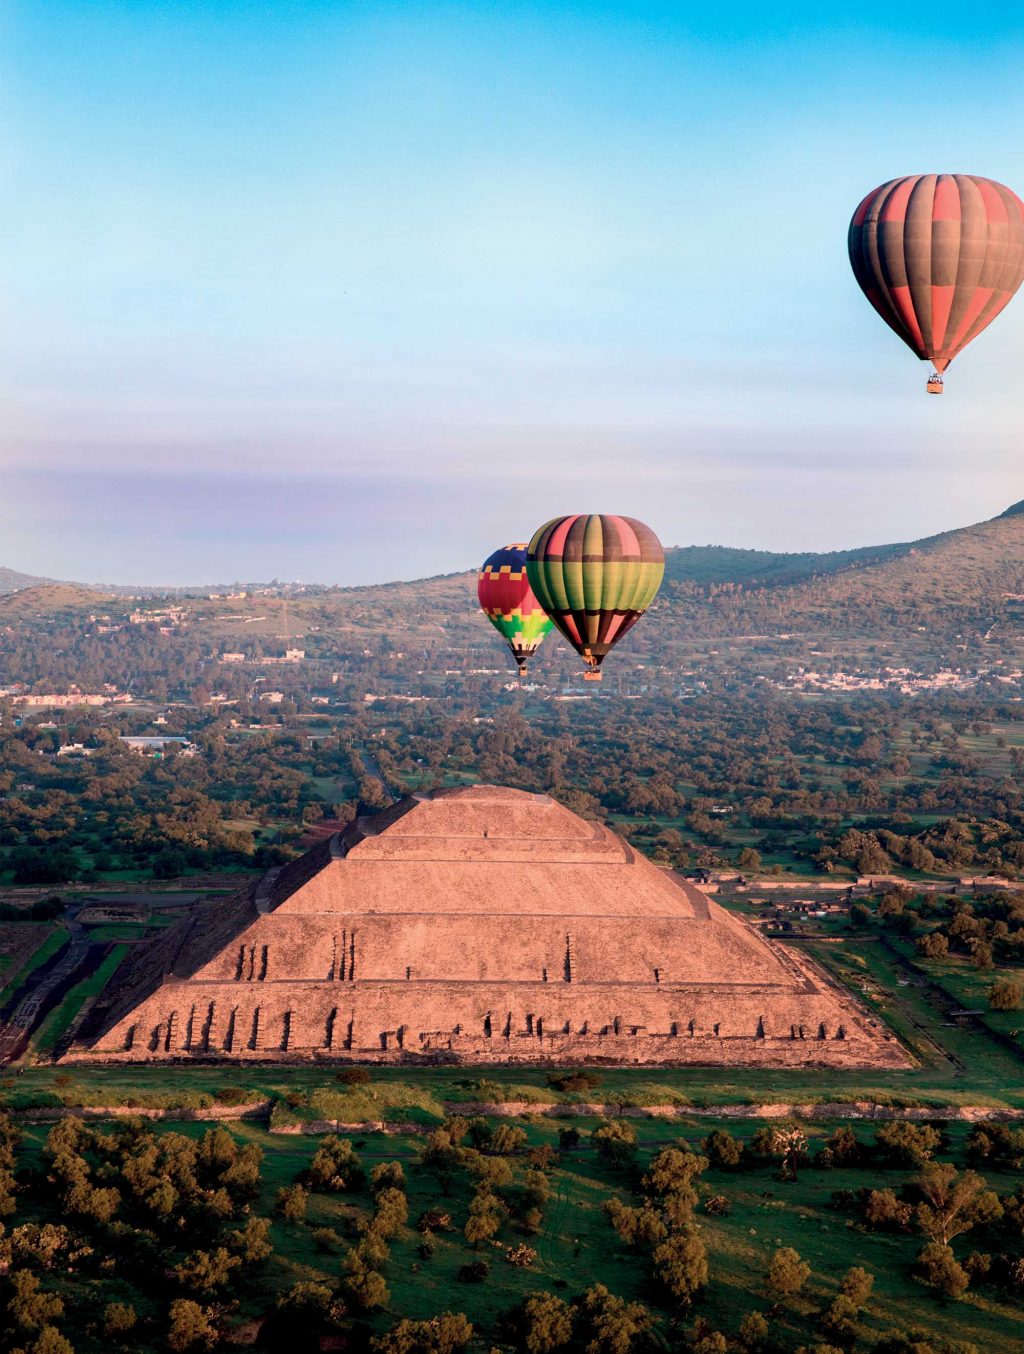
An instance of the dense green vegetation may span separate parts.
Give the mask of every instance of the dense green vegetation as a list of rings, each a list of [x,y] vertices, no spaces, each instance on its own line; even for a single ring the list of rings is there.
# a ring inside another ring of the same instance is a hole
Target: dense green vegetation
[[[6,1252],[12,1266],[2,1284],[9,1319],[5,1347],[31,1347],[47,1327],[74,1349],[203,1349],[247,1333],[262,1348],[314,1348],[322,1335],[344,1334],[355,1348],[547,1350],[683,1349],[794,1350],[800,1345],[899,1351],[911,1328],[918,1328],[916,1351],[1013,1347],[1019,1325],[1024,1143],[1022,1130],[890,1124],[878,1129],[832,1124],[813,1127],[609,1120],[521,1121],[447,1120],[431,1133],[388,1137],[272,1137],[259,1125],[152,1127],[134,1119],[105,1125],[5,1126]],[[435,1323],[412,1344],[404,1322]],[[435,1324],[446,1311],[463,1321]],[[559,1337],[537,1344],[544,1327]],[[438,1329],[461,1336],[445,1345]]]
[[[529,692],[490,692],[486,698],[382,707],[350,705],[313,715],[292,702],[275,707],[276,714],[238,707],[170,708],[162,731],[189,736],[198,754],[146,758],[118,741],[118,734],[153,732],[152,711],[67,714],[59,723],[39,717],[0,731],[4,757],[0,818],[9,880],[32,885],[95,877],[174,877],[190,870],[231,867],[267,868],[321,820],[337,820],[388,803],[388,792],[481,780],[546,791],[584,814],[603,815],[660,858],[687,868],[733,862],[752,870],[761,862],[806,872],[1018,875],[1024,867],[1024,804],[1019,783],[1024,765],[1024,706],[971,693],[908,697],[863,695],[814,699],[760,689],[581,703],[536,700]],[[90,755],[57,756],[57,747],[82,742]]]

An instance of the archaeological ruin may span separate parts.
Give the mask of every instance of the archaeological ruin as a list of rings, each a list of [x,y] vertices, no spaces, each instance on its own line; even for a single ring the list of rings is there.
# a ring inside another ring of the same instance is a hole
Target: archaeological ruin
[[[676,874],[654,865],[606,827],[578,817],[548,796],[489,786],[421,792],[348,828],[230,897],[207,902],[128,959],[64,1056],[66,1061],[270,1060],[496,1064],[500,1063],[899,1067],[907,1058],[891,1032],[803,955],[765,938]]]

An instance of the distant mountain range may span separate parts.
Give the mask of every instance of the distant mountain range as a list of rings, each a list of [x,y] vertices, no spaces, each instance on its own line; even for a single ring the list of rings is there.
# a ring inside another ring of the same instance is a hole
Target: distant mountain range
[[[674,635],[683,627],[694,636],[778,634],[785,630],[855,635],[914,629],[954,635],[961,629],[986,631],[1011,619],[1017,632],[1024,617],[1024,505],[1021,501],[993,520],[916,541],[826,553],[785,553],[712,546],[675,547],[666,551],[666,582],[643,632],[650,641],[667,625]],[[475,569],[422,580],[341,589],[315,587],[296,598],[291,618],[299,624],[307,613],[321,623],[386,628],[428,606],[436,616],[448,611],[456,627],[465,613]],[[0,601],[0,616],[25,618],[102,604],[127,595],[168,595],[155,589],[89,588],[76,584],[59,584],[4,568],[0,573],[0,591],[15,594]],[[226,588],[174,589],[174,595],[201,598],[203,612],[221,605],[207,602],[206,593]],[[263,608],[268,599],[252,598]]]

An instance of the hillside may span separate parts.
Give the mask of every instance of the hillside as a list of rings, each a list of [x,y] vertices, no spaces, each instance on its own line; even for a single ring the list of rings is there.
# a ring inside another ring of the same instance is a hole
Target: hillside
[[[1008,623],[1019,631],[1024,593],[1024,515],[1013,512],[976,525],[879,552],[863,552],[861,564],[852,552],[836,556],[830,569],[825,555],[819,572],[787,585],[773,584],[772,572],[727,586],[704,586],[682,579],[667,584],[668,609],[676,621],[681,613],[699,634],[812,630],[838,636],[865,635],[922,628],[946,636]],[[779,564],[775,576],[786,576]]]
[[[34,618],[49,618],[64,613],[74,613],[86,608],[111,602],[111,594],[72,583],[44,583],[28,586],[0,597],[0,622],[22,621]]]
[[[21,572],[4,566],[0,566],[0,595],[8,594],[29,588],[54,582],[53,580]]]
[[[918,541],[825,553],[779,553],[715,546],[672,548],[666,552],[666,582],[652,612],[628,643],[639,658],[657,651],[674,662],[691,641],[799,635],[818,642],[885,637],[920,648],[924,635],[946,645],[980,634],[1015,643],[1024,631],[1024,514],[1019,504],[995,519]],[[492,637],[475,604],[475,570],[418,580],[352,588],[315,589],[295,596],[212,597],[176,594],[214,645],[230,649],[254,640],[275,649],[283,639],[303,639],[323,653],[375,638],[367,654],[408,651],[410,658],[487,646]],[[122,611],[125,601],[109,592],[73,584],[38,584],[0,598],[0,621],[32,627],[102,607]]]

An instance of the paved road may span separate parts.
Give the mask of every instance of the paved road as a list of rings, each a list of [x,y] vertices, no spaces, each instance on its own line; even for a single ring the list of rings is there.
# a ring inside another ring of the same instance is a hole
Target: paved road
[[[72,912],[65,918],[69,934],[66,944],[58,953],[57,962],[37,976],[32,976],[0,1034],[0,1065],[11,1062],[23,1052],[33,1031],[40,1021],[48,999],[83,964],[89,949],[88,933]]]
[[[361,749],[362,759],[369,775],[378,779],[392,803],[398,803],[401,797],[395,791],[383,774],[374,756],[364,745]]]

